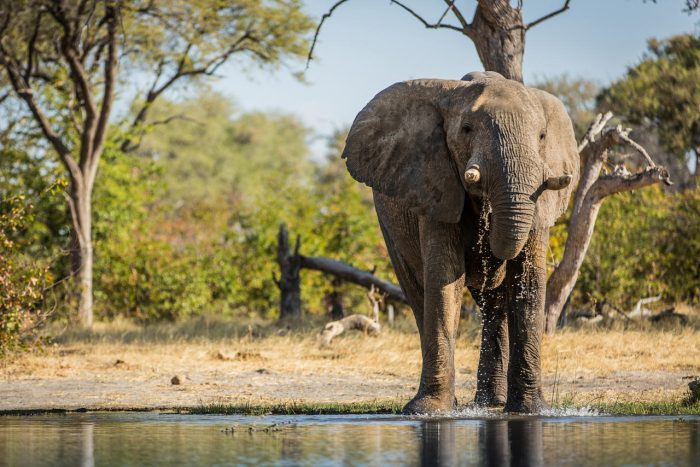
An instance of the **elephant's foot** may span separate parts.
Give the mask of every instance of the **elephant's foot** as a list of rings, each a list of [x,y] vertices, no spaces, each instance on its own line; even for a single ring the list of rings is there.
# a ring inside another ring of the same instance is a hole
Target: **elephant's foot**
[[[519,413],[536,414],[549,407],[544,400],[541,390],[538,390],[533,393],[519,394],[509,394],[508,398],[505,404],[504,412],[511,413]]]
[[[410,401],[405,405],[402,411],[403,414],[428,414],[452,412],[457,409],[457,401],[454,395],[446,395],[443,397],[437,397],[429,395],[424,395],[419,393]]]
[[[506,396],[505,391],[499,391],[494,388],[481,389],[477,388],[476,395],[475,394],[474,404],[479,407],[503,407],[506,403]]]

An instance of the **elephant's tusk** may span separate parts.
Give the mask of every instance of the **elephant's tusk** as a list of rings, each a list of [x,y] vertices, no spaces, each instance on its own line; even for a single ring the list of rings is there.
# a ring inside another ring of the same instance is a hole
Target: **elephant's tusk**
[[[545,182],[545,188],[551,190],[560,190],[566,187],[571,183],[572,179],[572,175],[562,175],[564,176],[549,177]]]
[[[480,174],[479,167],[477,166],[473,166],[471,167],[465,171],[464,176],[466,183],[471,184],[477,183],[480,179]]]

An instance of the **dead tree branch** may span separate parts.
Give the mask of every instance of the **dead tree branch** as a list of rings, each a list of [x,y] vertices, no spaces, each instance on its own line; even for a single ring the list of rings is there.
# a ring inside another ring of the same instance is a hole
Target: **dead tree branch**
[[[574,198],[573,208],[569,222],[568,234],[562,259],[547,281],[545,313],[545,328],[548,333],[553,333],[566,302],[573,289],[592,237],[598,213],[604,198],[613,194],[632,190],[659,183],[671,184],[668,172],[664,167],[656,165],[644,148],[629,137],[630,129],[624,129],[620,126],[606,127],[605,125],[612,117],[612,113],[599,114],[590,126],[579,147],[583,164],[580,180]],[[648,167],[632,175],[624,169],[601,175],[602,170],[607,161],[610,150],[617,145],[626,145],[631,147],[642,155]]]
[[[347,331],[356,330],[361,331],[369,335],[376,335],[380,333],[381,327],[378,323],[363,315],[355,314],[339,320],[327,323],[321,333],[320,338],[320,346],[328,347],[333,339]]]
[[[343,262],[333,259],[325,257],[313,257],[301,256],[301,267],[319,271],[336,276],[345,281],[360,285],[369,289],[373,286],[382,293],[386,294],[387,298],[403,303],[407,303],[406,297],[400,287],[388,281],[379,278],[368,271],[362,270]]]

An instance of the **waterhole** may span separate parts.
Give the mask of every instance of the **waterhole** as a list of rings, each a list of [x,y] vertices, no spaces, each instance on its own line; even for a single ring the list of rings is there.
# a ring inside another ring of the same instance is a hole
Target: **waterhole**
[[[72,466],[205,465],[576,465],[698,465],[700,461],[700,417],[628,417],[594,416],[584,411],[533,417],[512,417],[473,413],[457,413],[451,418],[384,416],[207,416],[146,413],[87,413],[79,414],[0,417],[0,465]]]

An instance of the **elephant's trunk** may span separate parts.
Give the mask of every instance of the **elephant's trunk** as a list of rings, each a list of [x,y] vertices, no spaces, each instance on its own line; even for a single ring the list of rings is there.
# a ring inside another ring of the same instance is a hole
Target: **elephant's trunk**
[[[535,211],[535,203],[532,196],[541,182],[541,177],[537,160],[537,154],[533,151],[520,147],[513,151],[501,151],[501,161],[497,166],[488,196],[492,209],[489,241],[491,250],[496,257],[503,260],[513,259],[520,253],[528,239],[533,223]]]
[[[492,216],[489,240],[491,250],[496,257],[503,260],[513,259],[520,253],[528,238],[532,226],[535,204],[526,197],[519,194],[513,195],[516,199],[512,199],[500,202],[492,201]]]

